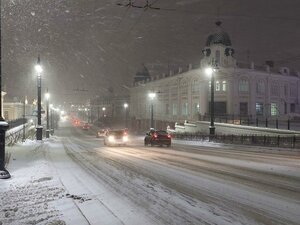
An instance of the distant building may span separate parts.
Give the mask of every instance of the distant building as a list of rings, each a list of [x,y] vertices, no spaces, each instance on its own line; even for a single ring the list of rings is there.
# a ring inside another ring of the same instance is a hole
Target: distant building
[[[151,77],[148,70],[144,64],[142,64],[142,68],[139,69],[134,78],[134,82],[136,83],[137,82],[141,82],[146,81],[151,79]]]
[[[190,65],[185,69],[179,68],[177,73],[169,72],[171,73],[163,76],[156,76],[149,79],[140,80],[136,79],[134,85],[130,91],[130,115],[133,122],[133,126],[139,129],[145,129],[149,128],[151,101],[148,96],[148,92],[156,92],[158,96],[153,100],[154,116],[155,123],[157,128],[164,128],[177,122],[190,121],[194,121],[210,113],[210,79],[203,70],[214,62],[220,69],[214,73],[215,79],[215,94],[214,103],[216,116],[226,115],[247,116],[253,119],[257,117],[280,117],[300,113],[300,74],[285,67],[276,72],[272,61],[267,61],[265,66],[261,67],[256,66],[252,63],[248,64],[238,63],[234,57],[235,50],[233,49],[229,35],[221,29],[221,22],[217,22],[216,32],[208,36],[205,46],[202,52],[203,56],[199,67],[195,69]]]

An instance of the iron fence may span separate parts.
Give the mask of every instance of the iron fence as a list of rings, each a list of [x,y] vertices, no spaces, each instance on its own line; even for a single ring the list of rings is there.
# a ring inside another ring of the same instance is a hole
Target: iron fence
[[[27,123],[27,119],[25,118],[19,118],[19,119],[7,121],[8,125],[9,125],[9,129],[11,129],[15,127],[19,126],[25,123]]]
[[[213,136],[205,134],[199,133],[173,133],[173,138],[181,140],[202,141],[210,141],[218,143],[234,144],[249,145],[261,146],[272,147],[278,147],[287,148],[300,149],[300,136],[293,135],[289,136],[284,136],[276,135],[278,136],[258,135],[213,135]]]
[[[254,117],[250,115],[216,115],[215,118],[215,122],[232,124],[241,125],[272,128],[279,129],[293,130],[300,131],[300,118],[288,119],[277,118],[271,117]],[[210,121],[210,115],[202,115],[204,116],[199,116],[199,120],[206,121]]]

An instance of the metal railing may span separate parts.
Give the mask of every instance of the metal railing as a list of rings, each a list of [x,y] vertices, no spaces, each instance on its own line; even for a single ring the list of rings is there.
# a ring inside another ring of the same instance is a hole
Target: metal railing
[[[293,135],[289,136],[283,136],[277,135],[279,136],[257,135],[215,135],[211,136],[206,134],[198,133],[174,133],[172,135],[174,139],[194,141],[209,141],[219,143],[233,144],[250,145],[260,146],[273,147],[291,148],[300,150],[300,136]]]
[[[7,121],[8,125],[9,125],[9,129],[11,129],[15,127],[19,126],[25,123],[27,123],[27,119],[25,118],[18,118],[20,119],[12,120]]]
[[[250,116],[238,115],[216,115],[215,118],[215,122],[232,124],[241,125],[260,127],[264,127],[278,129],[293,130],[300,131],[300,118],[291,119],[287,119],[268,117],[258,117],[254,118],[253,116],[249,115]],[[204,116],[199,116],[199,120],[206,121],[210,121],[210,115],[202,115]]]

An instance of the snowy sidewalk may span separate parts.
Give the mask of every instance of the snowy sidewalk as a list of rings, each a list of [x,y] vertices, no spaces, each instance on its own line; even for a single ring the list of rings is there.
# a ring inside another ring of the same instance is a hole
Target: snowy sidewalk
[[[56,170],[49,156],[48,151],[55,150],[55,144],[50,140],[42,142],[29,141],[23,144],[19,144],[12,147],[7,147],[7,152],[12,154],[7,168],[11,174],[11,179],[5,180],[0,180],[0,225],[38,224],[53,225],[76,224],[89,224],[78,206],[80,204],[87,209],[89,204],[83,204],[92,200],[83,195],[79,196],[68,192]],[[63,152],[63,146],[57,146],[56,150]],[[78,185],[73,183],[74,191],[78,190]],[[72,177],[68,180],[72,183]]]
[[[5,180],[0,180],[0,225],[13,224],[36,224],[59,225],[67,224],[61,218],[62,215],[59,208],[63,206],[72,209],[75,218],[76,216],[76,208],[71,198],[68,198],[66,192],[59,179],[53,176],[53,170],[52,166],[47,160],[47,149],[48,145],[47,141],[43,143],[39,143],[31,141],[28,141],[22,144],[18,144],[13,147],[6,147],[6,151],[11,154],[10,161],[8,165],[8,169],[11,174],[11,179]]]
[[[119,196],[112,193],[107,189],[89,173],[72,160],[66,151],[63,143],[59,138],[53,137],[42,142],[28,141],[24,143],[20,143],[12,147],[6,147],[7,153],[11,155],[7,168],[11,175],[11,179],[5,180],[0,180],[0,225],[19,225],[28,224],[51,225],[86,225],[90,224],[97,225],[114,225],[129,224],[133,225],[138,224],[149,225],[151,224],[144,215],[139,219],[141,216],[133,206]]]

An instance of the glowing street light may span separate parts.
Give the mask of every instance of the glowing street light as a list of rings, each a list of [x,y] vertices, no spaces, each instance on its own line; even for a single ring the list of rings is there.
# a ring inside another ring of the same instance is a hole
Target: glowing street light
[[[217,67],[208,67],[205,69],[205,73],[209,76],[211,80],[210,79],[211,85],[211,94],[210,111],[210,119],[209,134],[211,135],[215,135],[214,117],[214,82],[215,84],[214,72],[218,71],[217,70]]]
[[[154,115],[153,108],[153,101],[156,96],[156,93],[154,92],[150,92],[148,95],[149,99],[150,97],[151,105],[151,116],[150,127],[153,128],[154,128],[154,124],[153,113]]]
[[[127,123],[128,119],[127,120],[128,117],[128,110],[127,112],[128,107],[128,103],[124,103],[125,115],[125,128],[129,127],[128,126],[128,121]]]
[[[38,116],[37,114],[38,120],[38,124],[36,129],[37,129],[36,135],[36,139],[38,140],[42,140],[42,132],[43,128],[41,124],[41,74],[43,70],[40,64],[40,56],[38,56],[37,65],[35,67],[37,74],[37,80],[38,98],[38,106],[37,111],[38,109]]]

